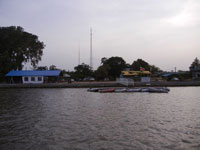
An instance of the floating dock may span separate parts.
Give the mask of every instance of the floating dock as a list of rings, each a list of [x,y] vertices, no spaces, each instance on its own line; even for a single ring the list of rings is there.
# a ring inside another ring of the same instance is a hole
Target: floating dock
[[[114,93],[112,92],[116,93],[129,92],[142,92],[157,93],[167,93],[171,90],[169,88],[165,87],[144,87],[140,88],[90,88],[89,87],[88,92],[92,92],[107,93]]]

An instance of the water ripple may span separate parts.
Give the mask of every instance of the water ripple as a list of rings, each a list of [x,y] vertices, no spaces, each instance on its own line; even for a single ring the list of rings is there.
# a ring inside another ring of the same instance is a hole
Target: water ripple
[[[180,88],[172,88],[168,94],[157,93],[153,94],[145,93],[108,93],[104,94],[87,92],[86,89],[0,89],[0,149],[27,149],[32,150],[39,149],[63,150],[67,149],[74,150],[112,150],[155,149],[200,149],[200,100],[200,87],[182,87]]]

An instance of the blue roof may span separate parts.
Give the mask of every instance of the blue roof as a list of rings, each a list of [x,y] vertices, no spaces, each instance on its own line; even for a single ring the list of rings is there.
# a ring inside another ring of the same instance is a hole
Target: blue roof
[[[13,70],[11,71],[4,76],[9,77],[13,76],[11,77],[18,76],[59,76],[61,71],[59,70],[25,70],[17,71]]]

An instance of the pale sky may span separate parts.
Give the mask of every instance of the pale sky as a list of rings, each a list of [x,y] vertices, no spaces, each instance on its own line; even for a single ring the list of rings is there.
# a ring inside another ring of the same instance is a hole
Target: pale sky
[[[28,32],[35,34],[39,37],[39,40],[44,42],[47,47],[43,50],[44,54],[39,65],[44,66],[55,65],[59,68],[67,70],[71,70],[78,65],[78,51],[80,42],[81,61],[89,65],[90,55],[90,26],[93,30],[93,62],[95,70],[100,65],[100,61],[102,57],[120,56],[128,63],[132,64],[134,60],[141,58],[149,63],[157,66],[163,70],[171,71],[175,67],[179,70],[187,70],[190,65],[196,57],[200,58],[200,0],[0,0],[0,26],[21,26]]]

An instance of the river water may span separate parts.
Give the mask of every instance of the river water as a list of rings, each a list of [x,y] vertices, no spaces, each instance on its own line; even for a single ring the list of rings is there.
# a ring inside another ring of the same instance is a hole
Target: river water
[[[158,149],[200,149],[200,87],[173,87],[168,94],[164,93],[97,93],[87,92],[87,89],[0,89],[0,149],[3,150],[21,150],[25,149],[34,150],[109,150]]]

